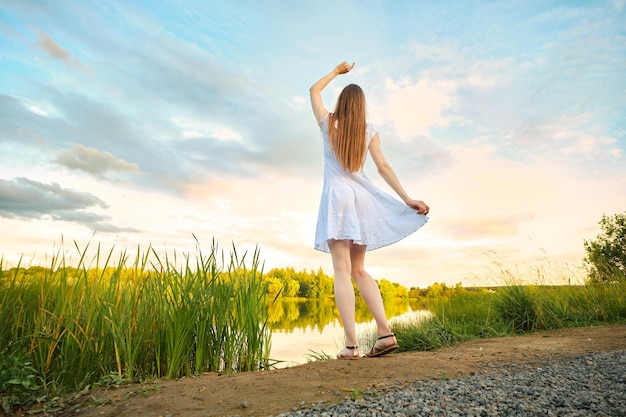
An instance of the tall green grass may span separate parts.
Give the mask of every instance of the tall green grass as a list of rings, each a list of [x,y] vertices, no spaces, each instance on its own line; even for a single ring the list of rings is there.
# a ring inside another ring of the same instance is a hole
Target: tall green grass
[[[501,319],[493,307],[493,294],[484,290],[456,293],[451,296],[442,296],[432,300],[426,305],[431,316],[410,321],[391,321],[391,329],[396,335],[398,342],[401,347],[400,351],[430,351],[453,345],[462,341],[478,338],[491,337],[498,337],[507,334],[509,329],[502,325]],[[369,343],[376,343],[372,338]]]
[[[509,327],[511,334],[576,326],[585,326],[597,324],[618,322],[626,319],[626,281],[616,279],[609,284],[593,282],[587,279],[582,269],[557,269],[547,260],[521,273],[519,269],[513,270],[507,269],[496,263],[498,277],[504,285],[496,288],[493,306],[505,326]],[[558,285],[565,282],[569,285]]]
[[[626,320],[626,282],[611,284],[597,284],[591,283],[581,286],[561,286],[513,285],[500,288],[497,292],[493,302],[494,309],[500,316],[504,324],[510,328],[512,333],[519,333],[568,327],[620,322]]]
[[[257,249],[248,260],[247,253],[240,257],[234,248],[226,255],[214,242],[206,255],[198,245],[194,256],[160,255],[150,247],[145,253],[137,249],[133,261],[126,251],[121,252],[117,261],[113,262],[113,248],[107,254],[98,246],[93,257],[88,258],[89,246],[82,249],[75,245],[79,255],[78,266],[67,266],[64,252],[60,249],[52,258],[49,267],[4,269],[0,260],[0,356],[14,359],[11,363],[27,363],[40,386],[50,392],[78,390],[113,376],[118,380],[136,381],[162,377],[176,378],[209,371],[228,372],[257,370],[268,367],[271,337],[267,324],[266,295]]]
[[[432,315],[429,319],[412,322],[392,322],[391,328],[396,335],[402,351],[426,351],[452,345],[461,341],[479,338],[503,336],[568,327],[576,327],[626,322],[626,281],[614,280],[609,284],[586,282],[575,285],[568,284],[581,280],[573,273],[574,279],[559,279],[569,285],[556,285],[548,282],[544,264],[526,274],[501,268],[497,276],[500,285],[489,288],[471,289],[429,300],[426,305]],[[364,338],[372,345],[375,341],[375,336],[369,335]]]

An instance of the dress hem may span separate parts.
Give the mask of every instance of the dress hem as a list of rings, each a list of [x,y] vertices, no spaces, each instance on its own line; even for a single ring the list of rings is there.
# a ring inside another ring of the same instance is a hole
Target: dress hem
[[[428,222],[429,218],[425,216],[425,220],[421,223],[415,227],[406,234],[396,239],[392,239],[387,241],[368,244],[362,243],[357,239],[346,237],[339,238],[335,237],[330,237],[325,240],[321,243],[315,243],[313,248],[318,251],[326,253],[330,253],[327,242],[332,239],[335,240],[352,240],[356,244],[366,246],[366,251],[371,251],[385,247],[389,246],[402,240],[408,237],[414,233],[422,227]]]

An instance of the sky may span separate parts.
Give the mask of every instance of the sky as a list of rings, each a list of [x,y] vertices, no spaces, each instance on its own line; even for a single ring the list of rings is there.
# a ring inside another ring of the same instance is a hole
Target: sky
[[[516,279],[532,282],[567,279],[580,272],[585,242],[598,236],[600,218],[626,212],[626,0],[570,1],[320,1],[312,2],[262,1],[0,1],[0,255],[5,268],[17,265],[49,265],[52,254],[62,252],[70,264],[78,258],[78,249],[101,247],[104,252],[145,251],[151,246],[162,253],[195,254],[197,241],[204,252],[215,242],[227,254],[234,245],[239,255],[257,249],[265,270],[288,267],[333,273],[329,255],[312,249],[323,175],[321,137],[309,103],[308,88],[342,61],[356,62],[353,71],[334,80],[322,93],[329,110],[344,85],[357,82],[366,93],[369,120],[378,130],[384,152],[410,196],[431,206],[428,225],[394,245],[367,253],[366,266],[372,276],[416,288],[433,284],[498,285],[509,270]],[[394,193],[378,176],[370,159],[365,171],[384,191]]]

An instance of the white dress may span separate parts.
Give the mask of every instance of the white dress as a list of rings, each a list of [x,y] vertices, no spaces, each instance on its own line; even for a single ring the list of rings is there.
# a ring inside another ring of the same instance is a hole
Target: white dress
[[[344,240],[352,240],[355,244],[366,245],[368,251],[380,248],[396,242],[415,232],[428,221],[428,217],[417,212],[398,199],[380,189],[370,181],[362,169],[356,173],[351,173],[343,169],[330,148],[328,123],[329,113],[321,118],[324,160],[324,179],[317,224],[314,248],[324,252],[330,252],[327,241],[331,239]],[[368,147],[372,138],[377,133],[369,123],[366,134]]]

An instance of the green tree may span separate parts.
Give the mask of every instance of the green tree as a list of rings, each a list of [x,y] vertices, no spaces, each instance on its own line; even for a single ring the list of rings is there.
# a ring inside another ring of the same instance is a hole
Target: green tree
[[[400,298],[408,298],[408,289],[405,287],[397,283],[392,284],[394,285],[396,293],[395,292],[395,297]]]
[[[612,216],[603,215],[599,223],[603,232],[596,236],[596,240],[585,241],[584,245],[587,255],[584,260],[588,270],[588,277],[591,282],[602,283],[609,283],[626,280],[626,212]]]
[[[298,293],[300,288],[300,284],[297,280],[291,279],[283,283],[283,296],[288,297],[293,297],[297,296]]]
[[[414,299],[426,297],[427,293],[427,289],[423,289],[418,287],[411,287],[411,288],[408,293],[408,297]]]
[[[320,267],[316,273],[306,273],[305,278],[307,286],[307,291],[305,296],[308,298],[323,298],[333,293],[333,279],[331,279]]]
[[[394,283],[384,278],[377,282],[382,298],[386,300],[391,300],[397,298],[408,298],[409,294],[407,288],[397,283]]]
[[[427,294],[426,292],[427,297],[432,298],[438,298],[444,295],[446,291],[448,288],[446,284],[444,283],[434,283],[427,288]]]
[[[267,284],[267,292],[268,296],[273,297],[275,297],[280,291],[282,287],[282,283],[276,278],[272,277],[264,277],[263,281]]]
[[[454,288],[457,295],[459,294],[463,294],[467,293],[467,291],[463,286],[461,282],[458,282],[455,286]]]
[[[381,279],[378,283],[381,295],[383,299],[391,299],[395,298],[396,294],[396,289],[393,283],[389,281],[386,279]]]
[[[274,268],[264,275],[264,280],[270,282],[274,282],[271,280],[275,280],[280,283],[281,289],[281,295],[284,297],[294,297],[298,295],[300,288],[300,284],[297,279],[297,274],[294,269],[291,267],[286,269],[282,268]]]

